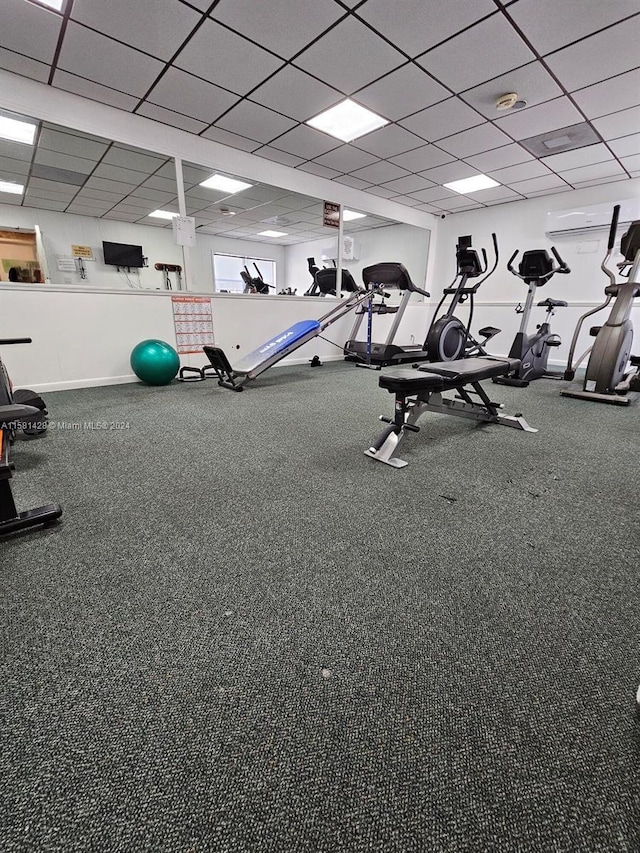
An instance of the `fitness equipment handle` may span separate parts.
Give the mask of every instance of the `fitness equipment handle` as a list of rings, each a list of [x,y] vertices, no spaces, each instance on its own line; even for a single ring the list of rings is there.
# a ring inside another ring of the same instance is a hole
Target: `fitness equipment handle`
[[[552,246],[551,250],[559,265],[559,269],[554,271],[562,274],[567,274],[571,272],[571,271],[567,264],[563,260],[554,246]]]
[[[516,275],[520,275],[514,270],[512,265],[514,260],[518,254],[520,249],[516,249],[513,253],[509,260],[507,264],[507,268],[512,274]]]
[[[614,206],[612,219],[610,227],[609,237],[608,242],[608,250],[610,253],[614,245],[617,228],[620,209],[621,206],[619,204]]]
[[[0,345],[24,344],[28,344],[32,343],[32,338],[8,338],[6,339],[0,339]]]

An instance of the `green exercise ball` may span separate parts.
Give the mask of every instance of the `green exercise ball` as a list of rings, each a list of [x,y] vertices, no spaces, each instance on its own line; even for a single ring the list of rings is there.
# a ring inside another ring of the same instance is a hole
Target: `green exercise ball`
[[[165,385],[171,382],[176,375],[180,367],[180,357],[174,348],[161,340],[150,339],[143,341],[136,345],[131,354],[130,361],[131,367],[136,376],[143,382],[150,385]]]

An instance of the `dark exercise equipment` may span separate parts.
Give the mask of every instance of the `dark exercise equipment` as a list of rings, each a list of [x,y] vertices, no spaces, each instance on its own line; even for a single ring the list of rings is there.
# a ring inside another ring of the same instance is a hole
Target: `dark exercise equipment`
[[[10,461],[10,449],[12,437],[19,424],[31,422],[35,418],[39,417],[40,411],[35,407],[16,404],[0,406],[0,537],[39,525],[50,526],[62,515],[62,508],[56,504],[51,504],[18,513],[14,500],[10,481],[13,475],[14,466]]]
[[[330,325],[353,309],[378,295],[376,290],[358,290],[349,272],[343,269],[342,274],[343,286],[346,278],[350,295],[347,299],[338,302],[325,314],[317,320],[308,320],[300,321],[269,340],[253,351],[245,356],[233,367],[222,349],[218,347],[204,346],[203,350],[210,363],[201,368],[186,366],[180,370],[179,378],[183,381],[199,381],[217,376],[219,385],[235,391],[242,391],[245,384],[262,373],[308,341],[322,334]],[[320,271],[332,276],[334,294],[337,275],[337,269]]]
[[[527,284],[528,290],[524,307],[518,305],[515,310],[522,315],[522,321],[509,352],[509,357],[520,360],[520,365],[514,373],[493,379],[496,383],[526,388],[530,381],[543,377],[563,379],[563,371],[549,371],[547,367],[550,349],[561,346],[561,338],[551,332],[550,319],[558,307],[567,307],[567,302],[548,298],[537,303],[537,307],[546,307],[545,321],[536,326],[536,333],[529,335],[527,329],[535,295],[537,288],[545,285],[556,273],[569,274],[570,270],[555,248],[550,247],[558,265],[555,266],[547,251],[543,249],[529,250],[523,253],[522,259],[517,270],[512,267],[519,250],[514,251],[507,265],[508,270]]]
[[[413,283],[407,270],[403,264],[395,262],[384,262],[365,267],[362,272],[365,288],[375,288],[381,295],[381,302],[376,303],[372,300],[365,306],[361,306],[356,312],[356,320],[344,348],[345,360],[356,362],[357,366],[378,369],[386,365],[423,360],[427,357],[421,345],[411,345],[401,346],[393,343],[404,314],[414,292],[428,298],[430,294]],[[373,314],[395,314],[394,320],[384,342],[376,342],[372,340]],[[396,306],[389,306],[383,301],[391,295],[385,289],[397,288],[403,294],[400,304]],[[358,340],[357,335],[365,313],[367,317],[367,335],[365,340]]]
[[[264,280],[258,267],[254,261],[254,265],[257,275],[254,277],[251,276],[248,269],[245,264],[240,274],[245,286],[243,293],[264,294],[268,294],[270,288],[275,289],[275,285],[270,285],[266,282]]]
[[[315,259],[311,257],[307,259],[310,274],[312,275],[313,281],[311,287],[302,295],[307,296],[318,296],[323,297],[336,295],[337,269],[335,267],[325,267],[321,269],[315,264]],[[342,283],[341,292],[353,293],[358,291],[358,287],[350,272],[347,270],[343,269],[341,279]]]
[[[442,298],[436,309],[434,316],[428,331],[424,347],[428,360],[432,362],[450,361],[474,355],[486,355],[484,348],[487,342],[501,331],[497,328],[489,326],[479,330],[479,334],[483,339],[480,343],[472,336],[470,331],[473,319],[475,294],[481,285],[496,271],[499,257],[497,238],[494,232],[492,236],[495,259],[492,269],[487,273],[488,263],[486,250],[482,248],[482,263],[473,247],[471,236],[459,236],[456,248],[456,275],[451,285],[444,289]],[[466,326],[455,314],[455,309],[468,300],[469,304],[469,314]],[[448,295],[452,297],[450,305],[442,316],[438,316]],[[475,284],[468,284],[469,280],[477,278]]]
[[[47,428],[47,410],[45,402],[40,395],[29,389],[14,389],[5,366],[0,357],[0,407],[20,404],[34,408],[38,411],[35,416],[21,419],[14,429],[26,435],[33,436],[39,435],[45,432]],[[32,338],[8,338],[0,340],[0,346],[10,345],[31,344]]]
[[[387,372],[380,376],[379,386],[395,394],[394,418],[380,417],[382,421],[388,424],[376,441],[365,453],[375,460],[396,468],[405,467],[408,463],[394,455],[406,432],[418,432],[420,428],[414,425],[424,412],[431,411],[471,419],[475,421],[502,425],[529,432],[536,432],[520,414],[509,416],[500,413],[501,405],[490,400],[480,382],[516,371],[519,365],[516,359],[505,359],[472,357],[451,362],[429,363],[417,369],[405,368]],[[453,398],[443,397],[441,392],[455,391],[457,395]]]
[[[563,396],[625,406],[629,405],[630,399],[626,396],[629,391],[640,391],[640,356],[632,356],[633,328],[630,316],[634,301],[640,294],[640,220],[634,221],[621,239],[620,250],[625,260],[617,265],[621,275],[628,269],[626,281],[617,282],[615,274],[606,266],[612,254],[615,242],[620,206],[615,205],[610,226],[607,253],[600,266],[611,282],[605,289],[606,299],[603,304],[587,312],[579,318],[572,340],[564,378],[569,381],[573,380],[578,367],[590,352],[582,390],[561,390]],[[595,338],[593,345],[579,358],[574,362],[575,349],[584,320],[608,306],[615,299],[608,318],[602,326],[591,327],[589,334]]]

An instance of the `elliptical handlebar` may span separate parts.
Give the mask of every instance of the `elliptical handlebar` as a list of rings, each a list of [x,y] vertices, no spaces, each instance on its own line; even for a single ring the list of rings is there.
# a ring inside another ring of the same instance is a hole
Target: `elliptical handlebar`
[[[570,273],[571,271],[567,264],[563,260],[554,246],[552,246],[551,250],[558,264],[558,269],[554,270],[553,273],[566,274]]]
[[[621,206],[619,204],[614,206],[609,235],[608,242],[608,253],[610,253],[614,246],[619,216],[620,208]]]
[[[507,264],[507,269],[515,276],[526,282],[535,281],[544,284],[550,280],[552,276],[557,273],[562,274],[567,274],[571,272],[570,268],[563,260],[554,246],[552,246],[551,251],[557,262],[557,266],[550,269],[548,273],[536,277],[523,275],[513,267],[513,262],[520,251],[518,248],[512,255]]]
[[[8,338],[6,339],[0,339],[0,345],[26,344],[32,343],[32,338]]]

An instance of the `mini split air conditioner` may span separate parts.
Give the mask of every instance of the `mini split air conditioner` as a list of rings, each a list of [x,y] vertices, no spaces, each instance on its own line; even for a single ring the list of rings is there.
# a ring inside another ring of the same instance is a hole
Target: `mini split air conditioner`
[[[560,211],[547,212],[545,231],[549,237],[573,234],[577,235],[598,230],[605,230],[609,227],[615,202],[601,204],[587,205]],[[620,202],[619,227],[626,226],[633,221],[640,219],[640,199],[628,199]]]

